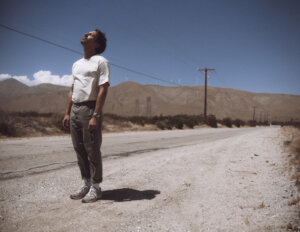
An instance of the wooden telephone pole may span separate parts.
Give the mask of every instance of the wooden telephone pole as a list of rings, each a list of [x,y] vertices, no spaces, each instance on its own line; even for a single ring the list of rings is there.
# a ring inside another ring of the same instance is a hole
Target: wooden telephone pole
[[[215,69],[210,68],[206,68],[202,69],[200,68],[197,70],[201,72],[202,71],[206,72],[205,73],[205,90],[204,105],[204,120],[206,123],[207,115],[207,71],[215,71]]]
[[[255,110],[256,106],[253,106],[253,122],[255,119]]]

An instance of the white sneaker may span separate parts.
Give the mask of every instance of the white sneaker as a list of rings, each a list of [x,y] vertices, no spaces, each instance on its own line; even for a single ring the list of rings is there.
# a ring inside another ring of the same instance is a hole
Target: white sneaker
[[[76,200],[81,199],[89,192],[90,188],[90,186],[85,184],[83,184],[79,189],[72,194],[71,193],[70,198]]]
[[[94,202],[101,198],[102,194],[101,192],[101,188],[98,189],[93,186],[91,186],[88,193],[86,194],[82,200],[83,203],[87,203]]]

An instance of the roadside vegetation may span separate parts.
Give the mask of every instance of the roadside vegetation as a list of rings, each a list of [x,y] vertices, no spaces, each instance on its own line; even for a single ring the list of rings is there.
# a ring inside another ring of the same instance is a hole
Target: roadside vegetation
[[[205,123],[203,115],[185,115],[165,116],[163,115],[151,117],[135,116],[131,117],[127,117],[110,114],[105,114],[103,121],[103,131],[106,132],[131,131],[144,130],[162,130],[185,129],[193,129],[193,128],[206,125],[214,128],[221,127],[241,127],[246,126],[250,127],[259,126],[268,126],[269,122],[244,121],[239,119],[232,119],[227,117],[222,119],[218,119],[213,115],[208,115]],[[70,132],[69,131],[65,131],[62,126],[63,113],[39,113],[31,111],[25,112],[8,112],[0,111],[0,137],[19,137],[53,135],[62,135]],[[273,124],[280,125],[289,125],[294,122],[273,122]]]
[[[300,203],[300,122],[296,123],[291,121],[286,123],[285,124],[281,130],[283,134],[287,139],[284,141],[284,145],[285,145],[288,151],[287,153],[289,158],[289,169],[291,177],[291,180],[294,182],[298,189],[298,194],[294,194],[293,199],[288,202],[289,207],[290,206],[299,205]],[[298,223],[296,222],[291,222],[287,225],[287,229],[289,229],[289,231],[299,231],[300,227],[296,226],[299,222],[300,218],[300,214],[298,214],[298,220],[297,218]]]
[[[7,112],[0,111],[0,135],[10,137],[18,137],[35,136],[52,135],[65,133],[62,128],[61,121],[62,114],[52,113],[23,112],[11,112],[7,113]]]
[[[297,125],[291,126],[289,125],[283,128],[283,133],[286,134],[289,139],[284,142],[284,144],[292,155],[290,155],[290,163],[292,170],[293,168],[292,179],[296,181],[295,182],[298,187],[298,188],[300,192],[300,124],[295,124]],[[300,199],[297,200],[300,201]]]

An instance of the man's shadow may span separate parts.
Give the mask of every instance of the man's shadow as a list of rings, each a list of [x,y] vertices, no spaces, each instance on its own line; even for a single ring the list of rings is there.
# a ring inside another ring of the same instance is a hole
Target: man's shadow
[[[118,189],[112,190],[102,191],[102,195],[101,200],[111,200],[117,202],[129,201],[138,200],[150,200],[156,197],[157,194],[160,194],[160,191],[154,190],[145,190],[141,191],[133,189],[127,188],[121,188],[123,189]]]

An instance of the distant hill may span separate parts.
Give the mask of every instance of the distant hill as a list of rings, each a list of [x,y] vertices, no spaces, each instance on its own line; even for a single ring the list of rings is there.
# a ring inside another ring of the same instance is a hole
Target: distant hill
[[[104,109],[105,112],[126,116],[132,116],[137,115],[141,116],[168,115],[184,114],[197,115],[203,113],[204,91],[204,86],[190,86],[170,87],[155,85],[143,85],[133,82],[125,82],[110,88]],[[213,114],[220,118],[228,117],[246,120],[252,119],[253,113],[253,106],[256,106],[256,120],[268,118],[272,120],[300,120],[300,95],[275,94],[255,93],[225,88],[214,87],[208,86],[208,114]],[[50,84],[44,84],[32,87],[29,87],[13,79],[9,79],[4,81],[0,82],[0,108],[5,111],[26,111],[49,112],[64,112],[69,88]]]
[[[1,97],[3,97],[18,96],[26,93],[26,92],[31,88],[26,85],[12,78],[5,80],[0,82],[0,91]]]
[[[63,112],[65,107],[66,100],[66,96],[69,89],[68,87],[60,86],[49,84],[43,84],[31,87],[25,85],[14,79],[8,79],[0,82],[0,109],[6,111],[35,111],[43,113],[52,112]]]

